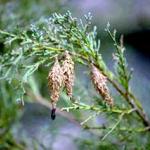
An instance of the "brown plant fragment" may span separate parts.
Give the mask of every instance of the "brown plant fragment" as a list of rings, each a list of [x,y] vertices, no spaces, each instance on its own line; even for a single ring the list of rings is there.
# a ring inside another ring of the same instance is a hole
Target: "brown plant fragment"
[[[48,80],[48,84],[51,97],[52,109],[55,109],[56,108],[56,104],[59,99],[61,87],[63,82],[63,73],[58,61],[57,57],[55,60],[55,62],[50,72],[49,71]]]
[[[71,99],[72,97],[73,92],[74,78],[74,63],[68,51],[66,51],[64,55],[65,59],[64,57],[64,60],[62,64],[62,68],[64,77],[64,85],[66,89],[67,94]]]
[[[107,79],[106,76],[104,76],[100,70],[93,64],[91,64],[91,79],[93,83],[95,88],[101,96],[106,102],[108,105],[113,106],[113,99],[110,95],[108,87],[106,83],[107,83]]]

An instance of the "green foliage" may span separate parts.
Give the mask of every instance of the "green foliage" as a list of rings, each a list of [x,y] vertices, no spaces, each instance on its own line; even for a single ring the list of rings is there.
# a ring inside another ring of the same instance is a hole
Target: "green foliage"
[[[36,24],[31,26],[28,30],[21,31],[17,31],[17,33],[10,34],[4,31],[0,31],[6,40],[5,42],[6,46],[12,45],[12,50],[6,53],[1,56],[1,64],[3,64],[1,68],[1,79],[6,79],[11,83],[12,80],[16,78],[19,80],[20,86],[23,90],[23,83],[27,81],[28,76],[30,76],[33,72],[37,70],[39,66],[43,64],[47,67],[52,63],[55,56],[59,55],[66,50],[69,50],[78,62],[91,61],[98,62],[102,70],[107,71],[105,64],[100,55],[98,51],[100,45],[96,41],[96,28],[88,32],[88,25],[91,19],[90,15],[85,17],[86,21],[85,26],[82,22],[78,24],[76,19],[71,16],[70,11],[64,15],[55,14],[51,17]],[[11,54],[11,60],[9,58]],[[27,63],[31,62],[31,64]]]
[[[132,75],[132,71],[128,72],[128,68],[126,67],[128,67],[126,59],[124,55],[125,48],[123,44],[123,34],[120,39],[120,43],[117,42],[116,37],[116,31],[115,29],[113,33],[111,33],[110,28],[110,24],[108,23],[106,28],[105,30],[110,36],[114,43],[114,45],[116,49],[116,50],[113,56],[116,62],[116,67],[115,65],[117,76],[117,78],[120,83],[126,90],[127,92],[129,89],[129,82],[132,76],[130,75]]]
[[[0,20],[1,20],[0,24],[0,28],[2,29],[6,29],[10,31],[18,30],[17,29],[18,27],[23,29],[30,24],[40,18],[43,14],[48,15],[49,15],[49,13],[57,11],[57,12],[62,10],[60,8],[62,4],[59,0],[54,0],[48,1],[50,0],[44,0],[44,2],[41,0],[34,0],[30,1],[24,0],[19,1],[17,0],[1,0],[0,3]]]
[[[4,47],[4,40],[0,33],[0,70],[1,72],[3,67],[3,71],[6,76],[1,76],[2,71],[0,77],[0,149],[15,149],[15,150],[19,149],[24,149],[21,145],[17,143],[11,133],[12,127],[22,113],[21,114],[20,107],[24,104],[23,97],[25,93],[22,83],[19,78],[25,73],[23,71],[22,73],[16,68],[21,68],[21,65],[19,63],[22,56],[23,55],[19,52],[21,51],[15,52],[15,50],[13,55],[11,55],[11,47],[14,48],[17,46],[17,43],[13,43],[13,45]],[[60,8],[61,3],[59,1],[55,0],[54,1],[44,0],[44,4],[42,0],[34,0],[30,1],[22,0],[21,1],[15,0],[1,0],[0,3],[0,29],[6,30],[11,32],[16,31],[14,32],[18,32],[18,28],[23,29],[31,23],[38,19],[39,18],[44,14],[48,14],[52,12],[53,11],[61,11],[57,9]],[[8,40],[8,44],[12,42]],[[5,55],[5,59],[4,60],[3,55]],[[14,40],[16,39],[11,39]],[[7,80],[6,78],[7,75]]]
[[[41,67],[46,69],[50,67],[53,63],[55,57],[61,58],[66,50],[68,50],[72,56],[75,62],[81,63],[82,65],[86,65],[90,70],[90,64],[93,63],[107,78],[107,79],[119,93],[119,98],[121,105],[119,105],[115,100],[115,106],[111,108],[104,103],[103,102],[98,104],[96,102],[91,105],[90,104],[86,104],[78,100],[75,95],[74,102],[70,103],[68,107],[61,108],[64,110],[68,111],[74,110],[79,111],[81,110],[94,112],[87,119],[83,121],[81,125],[86,129],[91,130],[98,130],[102,131],[102,135],[100,139],[100,143],[107,139],[112,140],[112,143],[116,142],[126,146],[129,141],[126,139],[135,132],[137,135],[130,141],[134,142],[136,136],[137,136],[142,132],[148,132],[150,123],[143,111],[139,102],[136,98],[131,92],[130,88],[129,81],[131,77],[131,73],[128,69],[127,63],[124,55],[124,51],[123,40],[118,44],[115,36],[116,32],[111,32],[108,24],[106,31],[112,39],[116,48],[115,54],[116,66],[116,70],[117,76],[112,72],[108,69],[100,53],[100,40],[97,40],[97,36],[96,27],[92,28],[90,27],[91,21],[91,15],[89,14],[86,16],[84,21],[73,18],[70,12],[65,13],[67,14],[62,15],[57,13],[53,14],[50,18],[46,19],[42,19],[33,25],[33,24],[26,29],[18,29],[16,32],[15,29],[12,33],[2,30],[0,30],[1,39],[3,39],[2,42],[5,45],[2,53],[0,56],[0,79],[2,83],[2,79],[3,80],[7,81],[7,84],[13,87],[18,93],[18,98],[22,100],[26,93],[28,92],[27,89],[33,89],[30,85],[29,78],[36,71]],[[88,126],[88,121],[94,118],[100,114],[105,114],[105,118],[109,121],[103,126],[96,127]],[[111,146],[103,144],[99,148],[103,149]],[[146,143],[148,142],[149,134],[146,138]],[[1,98],[6,102],[5,101],[5,97]],[[109,135],[113,135],[110,138]],[[11,101],[14,102],[14,99]],[[137,141],[140,143],[140,140]]]
[[[14,148],[19,149],[23,149],[23,147],[19,144],[17,144],[11,134],[10,129],[12,128],[13,124],[16,120],[19,113],[17,114],[18,109],[17,108],[16,101],[14,99],[14,91],[12,86],[4,81],[1,81],[0,84],[1,84],[0,89],[0,149],[12,149]]]

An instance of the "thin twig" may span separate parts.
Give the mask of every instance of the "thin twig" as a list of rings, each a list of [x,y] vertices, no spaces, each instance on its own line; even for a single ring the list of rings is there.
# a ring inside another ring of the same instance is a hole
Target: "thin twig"
[[[81,127],[83,125],[91,119],[97,116],[100,112],[96,112],[95,114],[91,115],[86,119],[80,123]]]
[[[129,109],[123,109],[125,110],[114,108],[102,108],[94,106],[91,106],[83,103],[79,103],[76,101],[74,102],[73,102],[72,106],[68,107],[64,107],[60,110],[63,111],[67,111],[68,112],[70,110],[77,110],[75,109],[84,110],[92,110],[99,113],[101,112],[105,112],[116,113],[120,114],[124,113],[125,114],[129,114],[137,110],[135,108]]]
[[[135,132],[145,132],[149,130],[150,128],[150,127],[140,128],[133,128],[123,127],[119,127],[121,128],[117,128],[117,130],[122,131]],[[108,129],[112,129],[112,128],[104,126],[105,125],[101,126],[91,126],[93,127],[85,125],[84,128],[84,129],[91,130],[95,130]]]
[[[104,137],[100,140],[105,140],[108,135],[114,131],[112,130],[116,130],[115,129],[121,121],[123,117],[124,113],[122,113],[119,118],[119,119],[116,123],[111,129],[110,131],[109,129],[109,132],[103,136]]]

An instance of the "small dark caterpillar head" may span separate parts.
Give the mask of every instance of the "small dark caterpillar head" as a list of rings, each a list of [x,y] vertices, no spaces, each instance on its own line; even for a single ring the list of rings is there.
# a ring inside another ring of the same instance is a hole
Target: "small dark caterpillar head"
[[[51,112],[51,119],[54,120],[56,116],[55,111],[56,113],[56,108],[53,108]]]

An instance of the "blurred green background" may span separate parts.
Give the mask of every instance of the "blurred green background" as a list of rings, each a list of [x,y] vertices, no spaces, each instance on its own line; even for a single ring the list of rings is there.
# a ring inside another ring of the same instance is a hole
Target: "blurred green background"
[[[131,82],[132,89],[140,100],[147,114],[150,116],[150,108],[149,110],[150,103],[149,99],[150,95],[150,40],[150,0],[145,0],[141,1],[137,0],[132,1],[128,0],[125,1],[121,0],[73,0],[0,0],[0,29],[2,30],[13,31],[19,28],[23,29],[43,18],[48,18],[53,12],[64,13],[68,10],[72,12],[73,16],[80,18],[84,18],[82,17],[90,11],[93,17],[92,24],[98,26],[98,36],[101,40],[101,52],[110,69],[113,70],[111,57],[113,50],[113,45],[104,30],[108,21],[110,23],[112,28],[116,28],[119,34],[124,34],[124,38],[125,42],[127,59],[130,67],[134,68],[134,76]],[[24,107],[20,106],[21,101],[17,99],[20,96],[15,93],[13,88],[4,80],[0,80],[0,150],[8,149],[9,150],[24,149],[31,150],[35,149],[40,150],[47,150],[51,149],[56,150],[70,150],[86,149],[90,150],[101,149],[124,149],[127,147],[111,142],[105,142],[101,143],[97,142],[99,140],[95,133],[86,131],[82,129],[76,120],[83,120],[89,115],[85,112],[73,112],[74,116],[59,112],[56,121],[50,121],[50,110],[47,104],[42,105],[37,102],[44,98],[49,99],[46,80],[48,71],[44,68],[40,67],[38,72],[37,72],[30,78],[29,82],[34,92],[38,95],[37,97],[31,96],[26,97]],[[78,66],[76,68],[76,83],[74,90],[75,95],[82,100],[88,100],[96,94],[91,88],[86,67]],[[102,115],[101,118],[98,118],[91,120],[90,124],[102,124],[106,121]],[[58,105],[61,106],[68,105],[69,102],[63,94]],[[2,56],[4,47],[0,36],[0,53]],[[130,146],[134,148],[134,143],[130,142]]]

